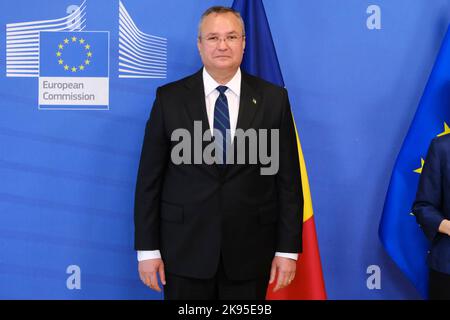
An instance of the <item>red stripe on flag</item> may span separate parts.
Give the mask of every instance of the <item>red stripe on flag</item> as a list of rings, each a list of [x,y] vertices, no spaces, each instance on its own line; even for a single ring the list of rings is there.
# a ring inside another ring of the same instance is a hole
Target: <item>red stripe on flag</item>
[[[297,269],[295,278],[289,286],[276,292],[272,291],[277,279],[268,288],[266,299],[271,300],[327,300],[321,264],[314,220],[314,216],[313,216],[303,223],[303,253],[301,253],[298,261],[297,262]]]

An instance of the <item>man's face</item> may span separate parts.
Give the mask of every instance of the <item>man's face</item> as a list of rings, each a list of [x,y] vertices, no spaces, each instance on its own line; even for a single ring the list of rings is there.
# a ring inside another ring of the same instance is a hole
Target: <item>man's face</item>
[[[213,13],[204,18],[200,31],[200,38],[197,43],[201,58],[204,65],[207,69],[216,72],[233,70],[238,68],[242,62],[245,45],[245,40],[242,33],[243,32],[241,24],[238,18],[232,13],[219,14]]]

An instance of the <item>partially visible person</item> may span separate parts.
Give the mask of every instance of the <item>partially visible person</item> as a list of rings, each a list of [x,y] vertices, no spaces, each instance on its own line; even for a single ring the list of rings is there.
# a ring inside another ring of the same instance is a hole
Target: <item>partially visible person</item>
[[[421,175],[418,189],[413,207],[413,213],[428,239],[432,242],[427,261],[430,270],[429,285],[429,299],[434,300],[450,299],[450,134],[432,139]]]

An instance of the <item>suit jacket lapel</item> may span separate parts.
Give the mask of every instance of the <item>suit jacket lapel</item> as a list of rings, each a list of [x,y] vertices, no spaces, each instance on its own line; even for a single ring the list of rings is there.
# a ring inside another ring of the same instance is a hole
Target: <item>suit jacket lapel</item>
[[[204,71],[201,68],[198,72],[188,79],[187,78],[186,86],[189,91],[189,93],[187,97],[185,106],[186,106],[193,128],[194,121],[202,121],[202,138],[204,132],[209,129],[209,123],[206,109],[205,96],[202,72]],[[205,164],[202,159],[202,167],[209,173],[215,177],[217,177],[221,174],[219,168],[215,165],[209,165]],[[202,142],[202,152],[206,145],[210,144],[211,142]],[[193,135],[191,139],[194,139]]]
[[[248,78],[246,74],[242,72],[241,88],[240,103],[239,109],[238,118],[236,129],[239,128],[245,130],[251,128],[252,122],[254,118],[256,113],[259,109],[260,101],[260,96],[250,84]]]
[[[251,84],[249,77],[243,71],[242,73],[241,87],[240,102],[236,130],[239,129],[246,130],[252,127],[253,121],[257,112],[260,112],[261,106],[261,96],[254,88]],[[235,174],[243,165],[232,164],[234,165],[227,165],[226,174],[228,178]],[[239,145],[233,145],[234,151],[239,150]]]
[[[202,73],[202,69],[187,79],[186,84],[189,93],[186,100],[186,105],[187,109],[192,121],[202,121],[203,128],[205,128],[205,123],[209,127],[206,109],[204,89]]]

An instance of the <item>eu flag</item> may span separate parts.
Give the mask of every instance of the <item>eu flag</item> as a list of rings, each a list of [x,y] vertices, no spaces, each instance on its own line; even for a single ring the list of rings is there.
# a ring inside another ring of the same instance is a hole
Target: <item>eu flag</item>
[[[450,131],[447,124],[450,119],[450,33],[448,29],[437,58],[415,115],[395,164],[386,198],[382,217],[379,228],[379,236],[386,250],[401,270],[413,284],[425,299],[428,294],[428,268],[426,264],[426,259],[429,248],[429,242],[411,212],[424,159],[431,141],[436,136],[449,133]]]
[[[107,110],[109,106],[109,32],[99,31],[78,32],[72,31],[40,31],[39,48],[39,110]]]
[[[108,77],[109,51],[109,37],[108,32],[40,32],[40,77]]]

